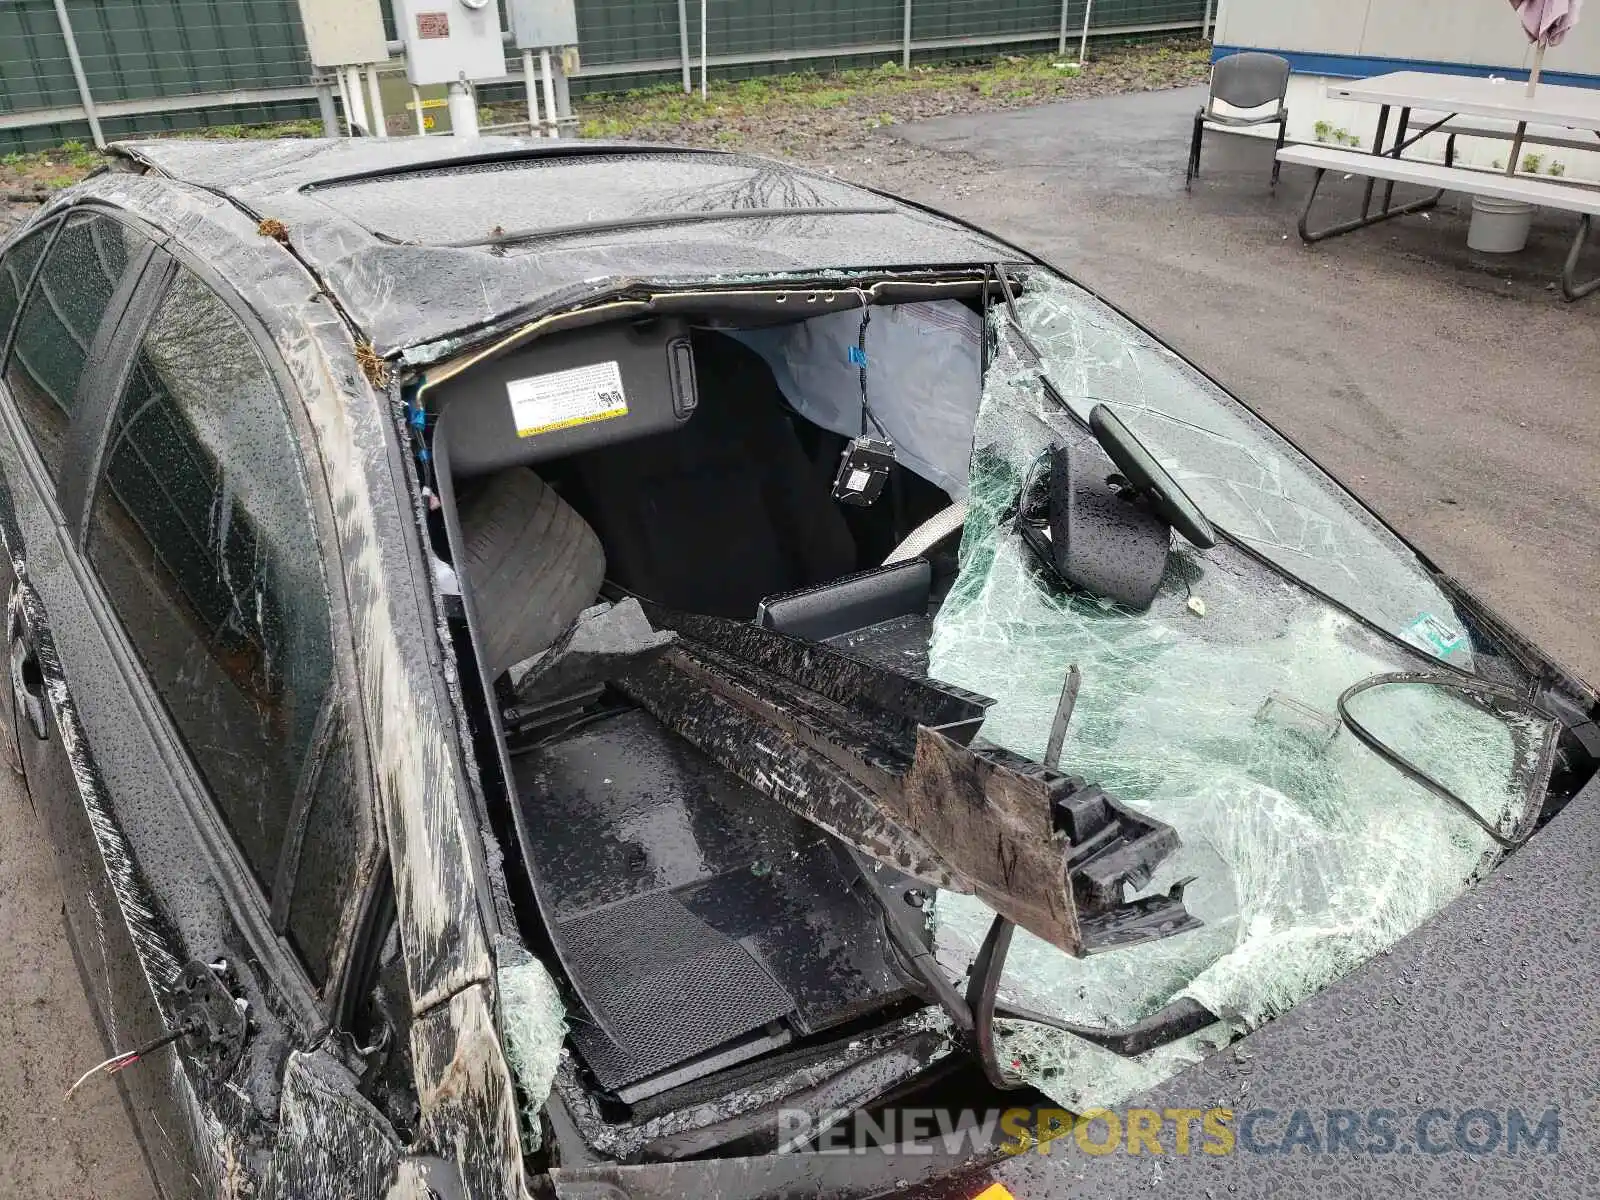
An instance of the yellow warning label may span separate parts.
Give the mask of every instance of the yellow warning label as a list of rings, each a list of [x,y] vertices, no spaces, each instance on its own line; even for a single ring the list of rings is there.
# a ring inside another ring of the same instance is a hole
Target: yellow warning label
[[[619,410],[587,416],[576,416],[541,426],[517,429],[519,438],[529,437],[561,429],[574,427],[626,415],[626,408]]]
[[[506,389],[519,439],[627,415],[628,409],[618,362],[610,361],[508,381]]]

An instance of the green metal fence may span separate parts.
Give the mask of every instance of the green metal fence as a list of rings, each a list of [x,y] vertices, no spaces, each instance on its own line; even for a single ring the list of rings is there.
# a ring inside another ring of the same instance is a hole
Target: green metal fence
[[[91,138],[82,98],[87,91],[107,139],[135,133],[314,116],[318,112],[295,0],[0,0],[0,154]],[[705,42],[713,76],[902,56],[939,57],[1068,42],[1074,54],[1088,2],[1093,4],[1089,28],[1096,34],[1198,29],[1211,13],[1206,0],[707,0]],[[573,80],[575,94],[684,74],[700,63],[700,0],[577,0],[583,69]],[[81,87],[60,18],[67,14],[81,69]]]
[[[313,112],[310,74],[295,0],[257,0],[250,4],[220,0],[73,0],[66,4],[89,94],[100,109],[106,136],[197,124],[270,120]],[[89,139],[80,96],[54,0],[0,0],[0,152],[56,144],[68,138]],[[198,95],[208,98],[202,120],[187,107]],[[126,111],[161,108],[163,100],[171,106],[168,112]],[[239,103],[218,103],[232,96]]]

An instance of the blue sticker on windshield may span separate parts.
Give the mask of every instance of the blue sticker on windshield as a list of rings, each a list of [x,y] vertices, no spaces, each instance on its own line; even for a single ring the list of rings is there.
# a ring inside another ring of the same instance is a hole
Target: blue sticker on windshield
[[[864,368],[868,366],[868,358],[864,350],[856,346],[851,346],[848,350],[848,359],[851,364],[858,367]]]
[[[1463,632],[1430,613],[1420,613],[1406,630],[1416,643],[1441,657],[1445,657],[1464,644],[1465,636]]]

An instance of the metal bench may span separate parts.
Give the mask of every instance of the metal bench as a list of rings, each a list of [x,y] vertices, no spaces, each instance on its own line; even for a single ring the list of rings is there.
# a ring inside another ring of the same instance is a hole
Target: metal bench
[[[1453,166],[1457,139],[1463,137],[1512,142],[1513,152],[1526,143],[1582,151],[1600,151],[1600,130],[1593,136],[1579,138],[1526,132],[1526,129],[1504,129],[1466,123],[1455,113],[1430,113],[1425,110],[1407,108],[1402,111],[1395,147],[1386,149],[1379,144],[1378,151],[1398,158],[1407,148],[1431,134],[1443,135],[1446,141],[1444,162],[1446,166]],[[1412,133],[1412,123],[1425,120],[1429,123]],[[1380,121],[1379,141],[1382,141],[1383,125]]]
[[[1576,280],[1577,266],[1595,216],[1600,213],[1600,190],[1539,177],[1515,176],[1316,145],[1294,145],[1278,151],[1278,162],[1311,167],[1316,173],[1298,227],[1302,240],[1312,243],[1407,214],[1434,208],[1446,190],[1532,204],[1579,213],[1580,222],[1560,278],[1562,293],[1569,301],[1578,299],[1600,288],[1600,276],[1581,283]],[[1324,176],[1329,170],[1367,177],[1361,216],[1314,230],[1310,226],[1310,217]],[[1392,185],[1398,183],[1436,188],[1431,195],[1399,205],[1392,205]],[[1375,212],[1371,204],[1375,180],[1388,182],[1382,205]]]
[[[1506,141],[1516,144],[1516,135],[1514,130],[1459,124],[1451,119],[1431,131],[1445,134],[1447,138],[1446,153],[1446,165],[1453,165],[1456,138],[1464,137]],[[1536,145],[1588,152],[1600,152],[1600,137],[1575,138],[1524,132],[1521,141],[1523,145]]]

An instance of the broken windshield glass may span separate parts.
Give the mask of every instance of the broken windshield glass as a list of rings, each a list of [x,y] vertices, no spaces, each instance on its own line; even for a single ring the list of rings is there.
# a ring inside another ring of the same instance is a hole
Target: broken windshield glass
[[[960,574],[936,621],[930,651],[933,676],[993,697],[983,736],[1024,755],[1042,754],[1068,667],[1078,665],[1083,680],[1060,764],[1178,830],[1183,842],[1140,894],[1154,894],[1192,876],[1184,901],[1205,927],[1134,948],[1076,960],[1019,931],[1002,980],[1001,999],[1081,1025],[1123,1028],[1184,997],[1201,1003],[1225,1024],[1129,1060],[1037,1023],[997,1022],[1000,1056],[1063,1105],[1113,1104],[1202,1056],[1236,1029],[1250,1028],[1283,1012],[1422,923],[1490,865],[1497,849],[1487,833],[1342,728],[1337,700],[1352,685],[1383,673],[1427,668],[1429,662],[1226,542],[1205,552],[1177,542],[1154,604],[1143,614],[1045,583],[1010,522],[1028,467],[1052,441],[1098,454],[1091,435],[1047,399],[1033,359],[1002,320],[977,424]],[[1048,292],[1023,302],[1023,316],[1064,394],[1110,400],[1221,526],[1283,534],[1290,516],[1316,534],[1318,583],[1388,615],[1438,601],[1426,576],[1355,512],[1342,509],[1310,467],[1232,413],[1217,414],[1178,362],[1076,293]],[[1438,765],[1497,829],[1518,828],[1541,784],[1551,726],[1540,718],[1501,719],[1441,687],[1376,696],[1363,711],[1424,763]],[[936,946],[945,965],[964,970],[990,922],[990,910],[972,898],[941,892],[933,909]],[[1150,416],[1158,398],[1184,390],[1171,413]],[[1386,580],[1363,599],[1353,591],[1366,578]],[[1349,573],[1337,561],[1339,547],[1356,548]]]
[[[1527,830],[1514,837],[1494,824],[1502,813],[1501,797],[1495,788],[1494,763],[1539,754],[1543,721],[1522,703],[1496,691],[1485,692],[1452,677],[1378,676],[1347,692],[1340,700],[1341,716],[1346,728],[1397,769],[1413,777],[1488,831],[1502,847],[1518,844]],[[1457,749],[1468,744],[1488,751],[1493,757],[1462,756]],[[1440,690],[1457,702],[1442,702]]]
[[[1466,670],[1473,666],[1468,636],[1450,601],[1415,556],[1402,542],[1282,439],[1160,343],[1065,280],[1037,270],[1025,275],[1026,290],[1016,299],[1019,319],[1055,388],[1081,421],[1098,402],[1110,405],[1212,521],[1235,538],[1326,595],[1431,654]]]
[[[541,1122],[539,1114],[551,1091],[567,1030],[564,1007],[554,981],[543,964],[517,943],[501,942],[497,947],[500,1019],[507,1062],[513,1071],[522,1104],[521,1130],[525,1151],[537,1151],[541,1143]]]

